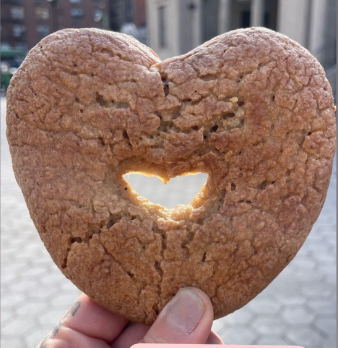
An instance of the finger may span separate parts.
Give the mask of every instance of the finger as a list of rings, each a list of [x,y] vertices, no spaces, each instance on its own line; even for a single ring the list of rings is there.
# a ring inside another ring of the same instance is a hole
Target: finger
[[[213,320],[213,308],[209,298],[204,292],[196,288],[182,288],[176,295],[164,308],[141,342],[146,343],[170,343],[193,344],[204,344],[207,340],[210,333]]]
[[[111,348],[128,348],[137,343],[143,338],[149,329],[149,326],[143,325],[144,324],[129,323],[129,324],[116,340],[115,340],[111,346]]]
[[[220,336],[215,333],[216,332],[211,331],[211,332],[206,342],[206,344],[221,344],[223,345],[224,343]]]
[[[128,320],[116,314],[110,312],[97,304],[86,295],[82,293],[61,321],[62,325],[80,333],[84,335],[103,340],[107,342],[112,342],[117,337],[127,324]]]
[[[72,348],[76,347],[87,348],[109,348],[109,345],[105,341],[87,336],[81,333],[69,328],[60,325],[54,337],[47,337],[44,341],[43,340],[37,348]]]

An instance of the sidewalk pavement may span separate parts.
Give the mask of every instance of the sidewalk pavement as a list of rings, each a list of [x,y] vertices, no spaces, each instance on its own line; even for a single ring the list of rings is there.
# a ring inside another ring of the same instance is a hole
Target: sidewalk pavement
[[[259,295],[247,305],[236,312],[214,322],[213,328],[227,344],[251,344],[296,345],[312,348],[336,348],[336,161],[335,163],[331,183],[324,208],[309,237],[297,255],[287,268]],[[1,347],[16,348],[21,347],[34,348],[64,314],[80,293],[78,289],[62,275],[47,253],[29,216],[23,197],[13,175],[5,133],[5,99],[1,97],[1,177],[2,181],[1,192],[2,196],[1,213],[1,259],[2,271],[1,278],[2,304],[1,322],[2,326]],[[189,189],[186,185],[178,182],[171,192]],[[189,182],[197,187],[203,178],[197,176]],[[167,196],[167,205],[174,196]],[[191,197],[196,193],[189,191],[188,195]],[[133,183],[137,189],[137,183],[134,179]]]

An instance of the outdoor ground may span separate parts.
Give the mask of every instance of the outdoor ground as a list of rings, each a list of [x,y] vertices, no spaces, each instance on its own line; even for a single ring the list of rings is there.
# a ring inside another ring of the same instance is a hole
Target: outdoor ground
[[[335,163],[328,195],[323,211],[304,245],[289,266],[259,295],[243,308],[224,318],[215,321],[213,328],[227,344],[246,344],[297,345],[309,348],[336,348],[336,163]],[[57,322],[81,292],[64,277],[52,261],[42,243],[29,216],[23,197],[13,175],[5,133],[5,99],[1,98],[1,218],[1,289],[2,293],[1,310],[1,322],[2,326],[1,347],[12,348],[24,347],[34,348]],[[190,199],[195,193],[187,183],[178,181],[169,193],[184,191]],[[197,188],[203,180],[198,175],[188,181]],[[164,204],[169,206],[175,195],[166,194]],[[147,186],[145,194],[150,197],[151,186]],[[132,184],[137,188],[137,182]]]

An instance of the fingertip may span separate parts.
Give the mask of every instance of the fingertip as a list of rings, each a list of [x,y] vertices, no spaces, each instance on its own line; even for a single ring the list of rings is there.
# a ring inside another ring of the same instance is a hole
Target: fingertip
[[[210,299],[203,291],[193,287],[181,288],[176,295],[164,308],[156,320],[143,339],[143,343],[164,343],[201,344],[206,342],[210,333],[213,320],[213,310]]]
[[[183,289],[187,289],[194,292],[196,294],[203,304],[205,311],[205,313],[208,317],[208,319],[212,318],[212,321],[214,316],[213,307],[211,301],[208,295],[204,292],[198,288],[194,287],[187,287]],[[179,291],[182,290],[181,288]]]
[[[81,294],[76,301],[68,311],[61,321],[63,325],[76,331],[86,335],[107,341],[113,341],[118,336],[128,323],[127,319],[113,313],[102,307],[85,294]]]

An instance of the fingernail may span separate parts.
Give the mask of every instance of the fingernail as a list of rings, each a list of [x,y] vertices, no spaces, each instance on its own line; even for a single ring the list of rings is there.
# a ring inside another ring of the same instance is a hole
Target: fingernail
[[[204,306],[202,302],[195,292],[187,288],[179,290],[175,297],[169,302],[164,311],[165,319],[170,327],[185,334],[191,334],[195,329],[198,325],[200,321],[203,316],[205,310]]]

